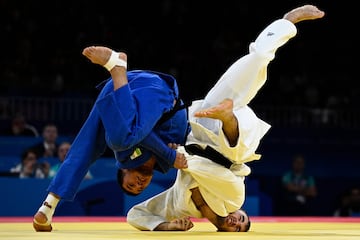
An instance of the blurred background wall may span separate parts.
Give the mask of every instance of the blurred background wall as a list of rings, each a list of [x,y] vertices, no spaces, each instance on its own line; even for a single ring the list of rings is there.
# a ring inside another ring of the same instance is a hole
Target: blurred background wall
[[[360,116],[358,102],[359,93],[357,67],[358,40],[355,34],[355,8],[352,3],[333,1],[225,1],[221,2],[160,0],[156,1],[113,1],[77,0],[34,1],[0,0],[1,53],[0,64],[0,133],[10,125],[11,120],[16,113],[22,113],[26,120],[40,130],[45,124],[51,121],[57,125],[61,136],[73,138],[86,118],[97,95],[95,86],[109,76],[105,69],[91,63],[81,55],[83,48],[92,45],[104,45],[128,54],[129,69],[149,69],[173,74],[177,78],[182,98],[187,102],[203,97],[229,65],[247,52],[249,44],[265,26],[291,9],[306,3],[314,4],[327,13],[324,19],[298,24],[298,35],[277,52],[276,58],[269,66],[268,81],[250,105],[259,116],[273,126],[264,139],[258,151],[263,155],[261,161],[250,163],[254,173],[248,178],[256,184],[249,184],[249,192],[259,200],[255,214],[266,215],[277,215],[278,204],[276,204],[281,176],[290,167],[292,156],[301,152],[306,158],[306,168],[316,179],[319,194],[315,202],[313,215],[332,215],[340,195],[346,189],[360,185],[358,148],[359,150]],[[12,141],[5,138],[0,152],[11,152],[18,157],[23,149],[14,143],[12,151],[9,145]],[[0,187],[8,189],[12,186],[5,182]],[[42,185],[35,189],[45,191]],[[10,159],[4,153],[1,158]]]

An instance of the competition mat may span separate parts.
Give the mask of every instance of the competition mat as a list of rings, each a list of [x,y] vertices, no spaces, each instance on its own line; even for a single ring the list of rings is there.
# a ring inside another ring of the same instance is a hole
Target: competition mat
[[[244,233],[231,233],[217,232],[214,226],[206,220],[198,219],[193,219],[194,224],[194,228],[187,232],[162,232],[140,231],[127,224],[125,217],[53,217],[53,232],[35,232],[32,227],[32,217],[0,217],[0,240],[40,240],[44,239],[65,240],[75,239],[94,240],[125,239],[129,240],[136,239],[144,239],[149,240],[154,239],[191,240],[220,240],[224,239],[265,240],[273,239],[280,240],[352,240],[360,240],[360,218],[352,217],[263,217],[251,217],[252,224],[251,231]]]

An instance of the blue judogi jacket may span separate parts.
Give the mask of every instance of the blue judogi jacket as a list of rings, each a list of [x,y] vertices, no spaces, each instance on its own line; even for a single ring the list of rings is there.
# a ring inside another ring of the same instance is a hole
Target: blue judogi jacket
[[[118,167],[123,168],[133,168],[141,165],[149,159],[153,152],[157,156],[157,163],[155,169],[166,173],[173,165],[177,153],[168,147],[166,143],[178,143],[183,144],[190,130],[186,109],[181,109],[165,121],[161,121],[162,116],[172,110],[174,106],[174,100],[180,101],[176,80],[171,75],[150,71],[136,70],[127,72],[128,84],[114,91],[111,77],[98,86],[101,91],[86,121],[75,138],[63,164],[47,189],[67,200],[73,199],[82,180],[92,163],[102,155],[108,145],[114,152]],[[142,149],[139,156],[134,155],[136,148]]]

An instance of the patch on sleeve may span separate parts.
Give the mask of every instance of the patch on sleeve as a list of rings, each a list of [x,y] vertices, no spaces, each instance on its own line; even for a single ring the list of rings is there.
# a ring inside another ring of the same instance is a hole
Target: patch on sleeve
[[[133,160],[138,157],[142,155],[142,153],[140,149],[139,148],[135,148],[134,152],[133,153],[130,157],[131,160]]]

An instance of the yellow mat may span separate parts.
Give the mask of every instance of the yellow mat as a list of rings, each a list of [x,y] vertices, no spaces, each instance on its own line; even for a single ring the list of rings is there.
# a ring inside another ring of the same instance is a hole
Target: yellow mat
[[[135,229],[125,222],[53,222],[53,232],[34,232],[31,222],[0,222],[0,239],[9,240],[40,240],[44,239],[49,240],[64,240],[81,239],[88,240],[123,239],[145,239],[149,240],[154,239],[190,240],[235,239],[267,240],[271,239],[282,240],[302,240],[306,239],[315,240],[360,240],[360,222],[300,222],[293,221],[289,222],[274,222],[268,221],[266,222],[256,221],[252,223],[251,231],[244,233],[223,233],[217,232],[213,225],[207,222],[195,222],[195,227],[187,232],[161,232],[139,231]]]

